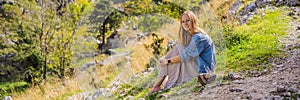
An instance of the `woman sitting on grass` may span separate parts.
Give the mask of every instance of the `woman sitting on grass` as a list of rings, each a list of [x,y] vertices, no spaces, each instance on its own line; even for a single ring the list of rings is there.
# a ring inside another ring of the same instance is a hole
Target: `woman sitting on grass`
[[[202,87],[203,86],[212,81],[216,78],[216,74],[209,74],[215,71],[216,64],[215,55],[216,57],[214,44],[212,40],[208,34],[207,34],[200,28],[195,15],[192,11],[187,11],[183,13],[180,19],[181,25],[179,32],[179,37],[178,39],[181,44],[176,45],[176,46],[163,57],[159,59],[160,64],[160,68],[157,81],[152,88],[150,93],[156,92],[161,89],[161,85],[164,79],[168,76],[168,79],[164,87],[165,88],[170,88],[175,86],[192,80],[193,78],[198,76],[198,79]]]

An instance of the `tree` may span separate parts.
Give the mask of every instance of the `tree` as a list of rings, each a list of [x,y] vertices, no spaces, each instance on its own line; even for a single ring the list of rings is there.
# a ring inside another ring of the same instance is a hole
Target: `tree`
[[[80,25],[82,15],[86,7],[88,7],[90,3],[88,0],[79,0],[75,2],[69,2],[69,0],[41,0],[37,1],[27,0],[19,1],[12,5],[4,5],[2,11],[0,19],[1,23],[0,30],[0,41],[4,43],[0,45],[0,56],[6,58],[0,60],[0,68],[5,70],[2,70],[0,72],[5,74],[10,73],[13,77],[12,78],[20,79],[24,72],[28,76],[26,80],[29,82],[38,83],[42,80],[46,80],[48,75],[57,75],[61,78],[65,78],[65,69],[70,67],[71,60],[72,54],[72,46],[74,34],[76,34],[76,30]]]
[[[94,25],[94,28],[96,28],[96,32],[100,32],[99,33],[97,36],[98,39],[102,40],[102,42],[103,43],[99,44],[98,48],[102,50],[103,49],[103,45],[107,42],[105,41],[106,37],[110,34],[107,34],[108,31],[112,31],[120,27],[120,25],[123,19],[122,20],[122,16],[128,16],[126,13],[121,10],[117,9],[114,9],[112,6],[112,2],[108,0],[103,0],[98,2],[97,1],[95,8],[89,17],[90,23]]]

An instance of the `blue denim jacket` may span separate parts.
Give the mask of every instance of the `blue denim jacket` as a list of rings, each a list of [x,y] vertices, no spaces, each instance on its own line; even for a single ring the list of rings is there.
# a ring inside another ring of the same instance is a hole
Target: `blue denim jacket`
[[[198,32],[199,33],[197,33],[193,35],[191,40],[188,46],[182,51],[180,53],[181,62],[183,62],[191,60],[191,58],[195,58],[196,61],[198,65],[197,66],[199,70],[198,71],[199,73],[203,73],[212,72],[215,70],[216,64],[215,55],[216,57],[214,44],[210,37],[206,34]]]

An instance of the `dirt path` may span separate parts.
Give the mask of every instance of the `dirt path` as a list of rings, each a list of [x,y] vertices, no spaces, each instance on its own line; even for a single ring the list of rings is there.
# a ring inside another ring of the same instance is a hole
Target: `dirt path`
[[[300,35],[300,24],[299,19],[295,19],[290,22],[291,29],[287,31],[288,35],[285,37],[279,39],[279,41],[285,45],[283,49],[285,50],[287,57],[283,58],[276,58],[270,62],[272,65],[272,69],[266,73],[257,77],[246,77],[243,79],[230,82],[224,82],[214,86],[210,86],[201,93],[194,93],[188,96],[188,98],[193,99],[215,99],[219,100],[240,99],[264,99],[271,100],[276,99],[274,100],[287,99],[300,99],[300,38],[298,38]]]

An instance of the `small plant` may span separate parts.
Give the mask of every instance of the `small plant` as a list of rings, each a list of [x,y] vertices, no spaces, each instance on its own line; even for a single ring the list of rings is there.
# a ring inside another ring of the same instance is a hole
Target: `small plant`
[[[144,44],[144,45],[147,49],[149,48],[153,49],[153,52],[152,52],[154,55],[155,56],[151,58],[149,63],[145,66],[147,66],[147,68],[154,67],[156,66],[158,62],[157,61],[159,60],[156,60],[160,58],[158,57],[163,54],[162,53],[166,50],[165,49],[162,45],[162,44],[164,40],[164,38],[160,38],[154,33],[152,33],[153,41],[154,42],[149,45]]]
[[[153,50],[153,54],[159,56],[157,55],[161,55],[164,50],[164,47],[163,49],[162,44],[164,40],[164,38],[160,38],[154,33],[152,33],[153,41],[153,43],[149,45],[145,45],[145,44],[143,45],[147,48],[152,48]]]

